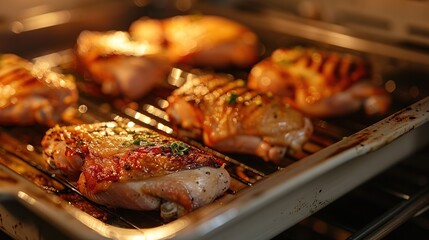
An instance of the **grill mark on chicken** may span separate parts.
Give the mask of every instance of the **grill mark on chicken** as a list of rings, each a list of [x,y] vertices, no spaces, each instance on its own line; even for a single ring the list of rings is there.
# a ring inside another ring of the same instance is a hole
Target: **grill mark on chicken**
[[[44,158],[52,169],[64,175],[71,180],[77,180],[78,189],[82,194],[95,202],[103,205],[140,210],[148,210],[161,209],[161,215],[166,218],[181,216],[197,208],[210,203],[225,192],[229,188],[230,180],[229,174],[223,167],[223,161],[208,153],[167,136],[142,127],[129,127],[119,122],[109,122],[105,123],[87,124],[63,127],[56,127],[49,129],[42,141],[43,153]],[[168,209],[168,213],[162,213]]]
[[[380,114],[385,113],[390,105],[390,96],[380,87],[370,82],[371,66],[363,59],[352,55],[320,50],[316,49],[295,47],[290,49],[282,48],[276,50],[268,57],[255,65],[250,72],[248,79],[248,86],[259,91],[270,92],[283,98],[285,103],[289,104],[307,114],[316,117],[329,117],[343,115],[363,108],[367,114]]]
[[[188,89],[183,95],[187,97],[187,99],[192,99],[197,100],[202,99],[206,101],[197,101],[201,104],[209,102],[209,103],[220,103],[219,106],[226,107],[229,105],[238,104],[247,104],[253,101],[259,97],[265,103],[269,102],[270,96],[263,94],[261,94],[246,87],[244,81],[238,80],[233,81],[227,78],[216,78],[214,77],[209,79],[205,79],[201,81],[194,81],[192,88]],[[232,102],[225,101],[225,98],[237,98]],[[207,90],[202,92],[197,89],[201,87],[202,88],[207,88]],[[260,106],[259,102],[252,106]]]
[[[77,103],[78,94],[76,85],[72,76],[64,75],[54,72],[49,69],[42,68],[14,54],[0,54],[0,123],[10,125],[26,125],[39,124],[51,126],[71,116]]]
[[[258,93],[248,88],[244,87],[245,85],[244,81],[241,80],[237,81],[233,81],[225,80],[229,77],[223,78],[217,78],[209,74],[206,76],[201,77],[207,82],[207,85],[200,83],[202,82],[195,81],[193,86],[190,91],[181,94],[189,100],[195,100],[201,103],[200,99],[205,99],[209,101],[215,102],[227,95],[232,94],[236,97],[244,100],[248,102],[254,100],[255,96],[256,97],[260,95]],[[205,88],[205,90],[201,91],[202,90],[198,88]]]
[[[201,130],[201,136],[205,144],[220,151],[255,154],[267,161],[272,161],[279,164],[282,158],[288,149],[299,150],[308,139],[312,132],[311,122],[299,113],[283,104],[280,99],[267,94],[259,93],[246,87],[243,80],[232,80],[230,76],[205,74],[203,73],[193,78],[190,78],[168,98],[169,104],[166,110],[172,122],[190,130]]]

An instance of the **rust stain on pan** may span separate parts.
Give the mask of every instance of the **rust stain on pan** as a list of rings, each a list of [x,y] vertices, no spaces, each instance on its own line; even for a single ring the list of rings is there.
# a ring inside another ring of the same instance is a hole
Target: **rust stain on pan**
[[[400,131],[399,127],[402,124],[419,118],[421,104],[417,104],[416,106],[412,107],[408,107],[392,115],[382,122],[381,124],[386,124],[390,126],[390,128],[385,130],[386,134],[382,133],[376,126],[372,126],[352,135],[343,141],[347,141],[342,145],[338,146],[338,148],[334,151],[325,157],[324,159],[328,159],[345,151],[358,146],[363,147],[367,144],[376,142],[380,142],[381,146],[387,144],[396,139],[396,136],[390,136],[388,131]],[[410,131],[416,127],[413,124],[406,132]]]
[[[363,145],[362,141],[363,142],[368,139],[370,134],[372,134],[367,130],[363,130],[363,132],[361,132],[357,135],[349,140],[343,140],[345,141],[349,141],[344,145],[340,146],[333,152],[325,157],[325,159],[327,159],[339,154],[343,152],[359,145]]]

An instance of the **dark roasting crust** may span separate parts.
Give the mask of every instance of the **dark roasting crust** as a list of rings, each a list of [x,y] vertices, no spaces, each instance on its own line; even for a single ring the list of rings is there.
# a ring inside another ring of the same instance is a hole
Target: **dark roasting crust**
[[[53,128],[47,133],[42,141],[42,145],[45,149],[53,141],[64,141],[67,143],[66,158],[69,158],[68,162],[73,162],[76,157],[84,159],[81,169],[86,178],[87,188],[94,191],[104,189],[113,182],[123,182],[148,179],[154,177],[166,175],[184,170],[194,169],[206,166],[219,167],[222,163],[216,158],[194,147],[186,145],[189,148],[184,153],[174,151],[173,145],[182,143],[170,137],[165,136],[148,129],[139,127],[129,127],[115,123],[100,123],[100,124],[59,127]],[[45,158],[49,158],[50,153],[44,150]]]

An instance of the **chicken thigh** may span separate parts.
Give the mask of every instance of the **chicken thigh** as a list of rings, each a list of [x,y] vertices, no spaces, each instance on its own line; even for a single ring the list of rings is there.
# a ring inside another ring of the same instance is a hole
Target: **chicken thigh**
[[[391,98],[385,90],[369,81],[370,69],[368,64],[362,59],[355,56],[307,48],[297,47],[289,49],[278,49],[273,52],[271,56],[258,63],[252,68],[248,78],[248,86],[259,91],[269,92],[282,97],[286,103],[311,116],[323,118],[339,116],[357,111],[363,108],[368,115],[377,114],[381,114],[387,111],[390,105]]]
[[[198,129],[205,144],[220,151],[252,154],[256,155],[267,161],[279,163],[288,150],[299,151],[312,134],[313,128],[311,121],[300,113],[282,103],[279,98],[257,92],[246,87],[244,80],[233,80],[230,76],[207,74],[200,74],[186,80],[182,86],[174,91],[168,99],[169,105],[166,110],[172,121],[186,129]]]
[[[78,190],[91,200],[102,205],[139,210],[155,210],[160,209],[162,218],[166,221],[174,219],[212,202],[228,189],[231,181],[228,172],[224,169],[222,160],[203,151],[167,136],[163,135],[142,127],[129,126],[119,122],[105,122],[100,123],[51,128],[42,140],[43,156],[51,168],[66,176],[71,180],[77,180]]]
[[[167,55],[171,62],[178,64],[184,64],[196,67],[210,67],[215,68],[238,67],[244,68],[249,67],[257,61],[258,55],[258,38],[250,29],[237,22],[219,16],[205,15],[184,15],[163,19],[142,18],[134,22],[130,27],[130,33],[133,39],[144,42],[148,42],[162,46],[166,49]]]
[[[171,69],[170,64],[164,55],[162,48],[156,45],[143,42],[132,41],[128,33],[116,31],[104,32],[98,32],[84,31],[79,36],[77,42],[76,50],[79,69],[91,79],[101,85],[101,89],[104,94],[116,96],[125,96],[131,99],[137,99],[142,97],[152,90],[156,86],[163,82]]]
[[[39,124],[52,126],[68,117],[72,115],[78,99],[78,91],[73,77],[69,75],[65,75],[54,72],[52,70],[37,66],[29,61],[13,54],[0,54],[0,124],[15,125],[28,125]]]

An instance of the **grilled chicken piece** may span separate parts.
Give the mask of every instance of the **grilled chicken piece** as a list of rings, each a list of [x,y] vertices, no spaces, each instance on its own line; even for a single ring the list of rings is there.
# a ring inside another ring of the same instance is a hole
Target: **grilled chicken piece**
[[[28,125],[39,124],[52,126],[64,119],[72,113],[78,99],[78,93],[73,76],[63,75],[34,64],[14,54],[0,54],[0,124],[13,125]]]
[[[78,37],[76,49],[79,69],[100,85],[104,94],[116,96],[121,95],[133,99],[137,99],[142,97],[165,79],[171,69],[170,64],[163,54],[163,50],[158,46],[144,42],[140,42],[132,41],[128,33],[119,31],[99,32],[84,31]]]
[[[352,55],[342,55],[332,52],[306,48],[297,47],[289,49],[278,49],[273,52],[271,56],[263,60],[254,66],[251,71],[248,78],[248,86],[253,89],[272,93],[283,97],[286,103],[309,115],[316,117],[333,117],[355,112],[363,107],[367,114],[380,114],[386,112],[390,106],[391,98],[385,90],[369,82],[369,66],[364,60]]]
[[[169,105],[166,110],[174,124],[179,124],[186,129],[199,129],[205,144],[220,151],[254,154],[266,160],[279,164],[287,150],[301,150],[302,145],[308,140],[313,130],[311,122],[301,114],[282,103],[281,99],[251,90],[245,86],[245,82],[241,80],[234,80],[228,76],[205,74],[188,78],[184,85],[174,91],[168,99]]]
[[[177,64],[183,64],[200,67],[224,68],[233,66],[242,68],[249,67],[257,61],[258,57],[258,38],[251,30],[237,22],[219,16],[201,15],[183,15],[160,20],[148,18],[143,18],[136,21],[130,26],[130,33],[133,38],[139,41],[145,41],[164,46],[171,61]]]
[[[97,203],[108,206],[140,210],[152,210],[161,209],[161,216],[167,221],[171,220],[212,202],[229,188],[230,182],[230,177],[228,173],[222,166],[221,160],[211,155],[184,143],[142,127],[129,126],[119,122],[106,122],[102,123],[88,124],[62,127],[57,126],[48,130],[42,141],[43,153],[44,158],[52,169],[57,170],[72,180],[76,180],[79,191],[85,196]]]

